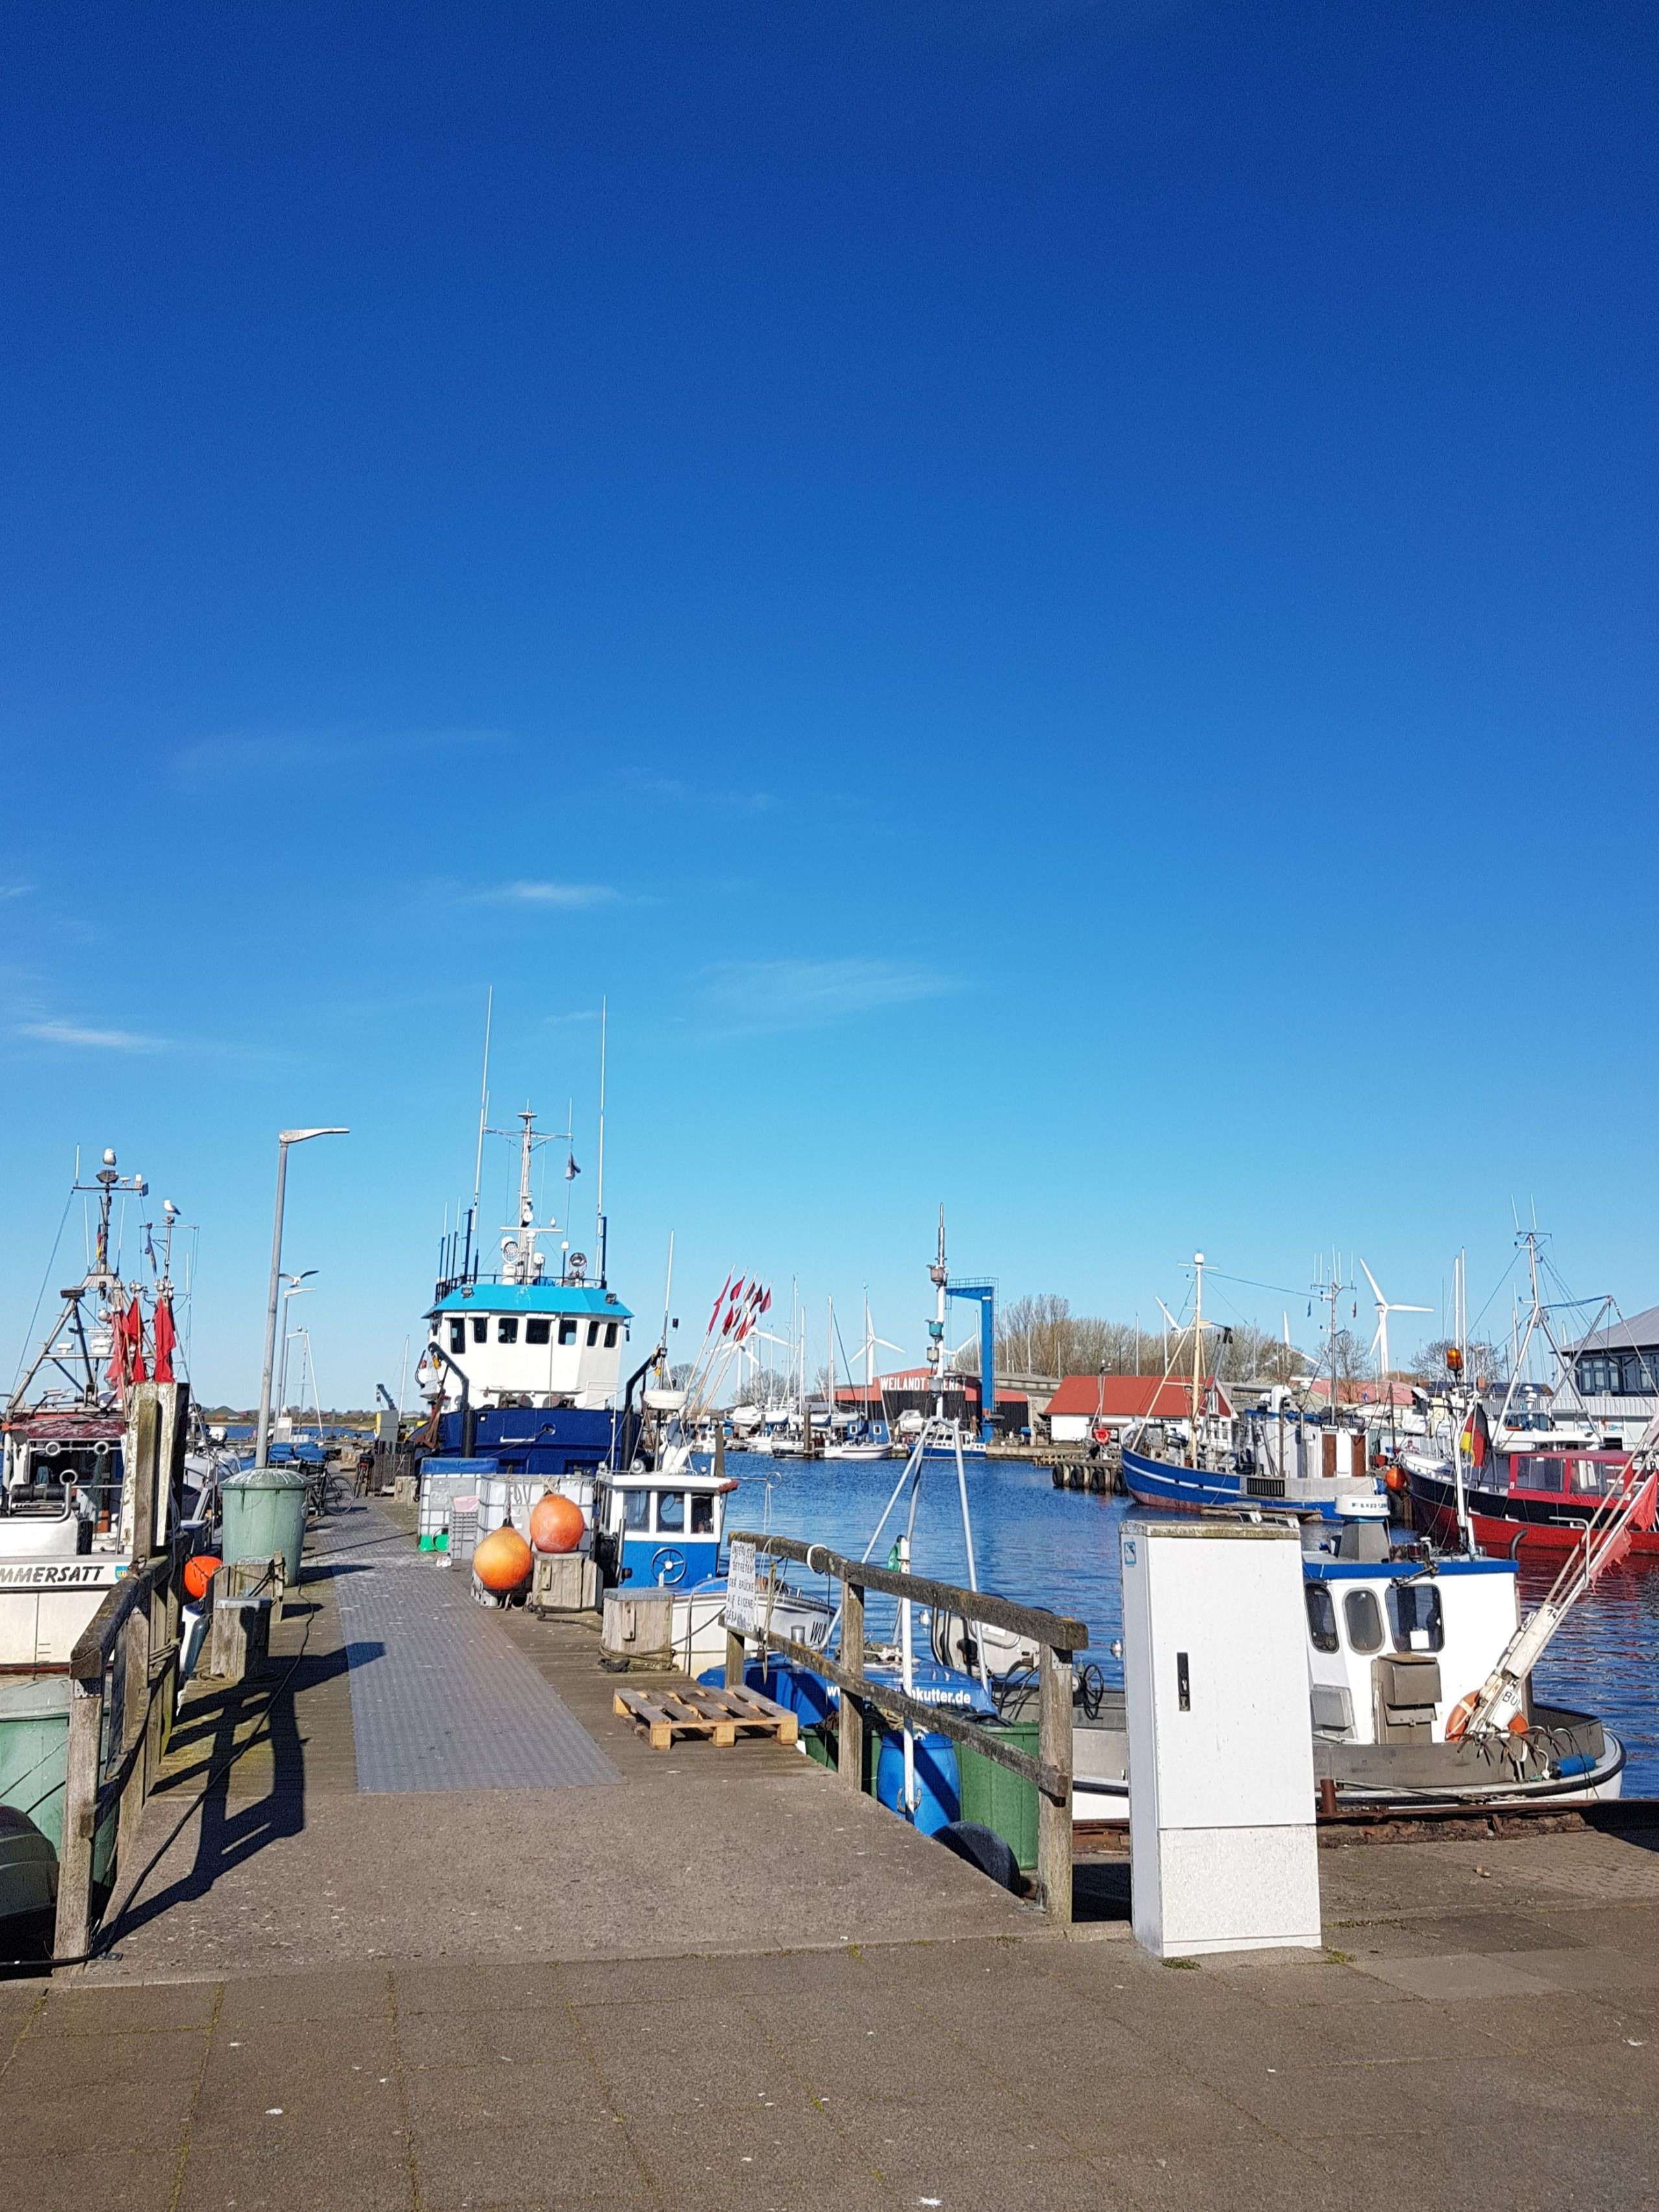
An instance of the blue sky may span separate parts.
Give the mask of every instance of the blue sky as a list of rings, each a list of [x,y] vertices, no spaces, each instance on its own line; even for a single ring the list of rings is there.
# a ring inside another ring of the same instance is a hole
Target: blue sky
[[[1655,800],[1654,37],[1645,9],[885,0],[879,5],[59,9],[11,21],[0,696],[12,832],[0,857],[0,1131],[7,1207],[0,1340],[20,1349],[77,1146],[115,1144],[201,1227],[195,1367],[211,1396],[255,1387],[276,1129],[339,1120],[354,1135],[295,1158],[289,1260],[321,1271],[310,1315],[325,1395],[360,1399],[395,1366],[428,1291],[442,1208],[470,1185],[483,996],[496,988],[495,1108],[576,1106],[582,1213],[591,1208],[596,1006],[610,998],[612,1279],[653,1315],[672,1227],[688,1331],[733,1266],[853,1305],[867,1281],[882,1333],[917,1352],[935,1207],[948,1204],[957,1264],[1124,1317],[1177,1295],[1194,1244],[1236,1274],[1298,1286],[1321,1245],[1364,1255],[1393,1297],[1435,1300],[1462,1243],[1477,1304],[1509,1261],[1511,1200],[1535,1203],[1574,1289],[1656,1298],[1647,840]],[[1282,1297],[1237,1291],[1240,1309],[1277,1324]]]

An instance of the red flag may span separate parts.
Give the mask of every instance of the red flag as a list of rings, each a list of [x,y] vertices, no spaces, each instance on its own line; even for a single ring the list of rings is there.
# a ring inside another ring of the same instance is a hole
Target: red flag
[[[772,1304],[772,1294],[769,1286],[765,1291],[759,1310],[763,1315],[769,1310]]]
[[[732,1286],[732,1298],[734,1305],[743,1292],[744,1279],[738,1278]]]
[[[113,1316],[111,1325],[111,1354],[107,1372],[109,1380],[118,1395],[124,1396],[128,1379],[128,1340],[125,1312],[118,1312]]]
[[[143,1383],[149,1379],[143,1349],[143,1333],[142,1312],[137,1295],[134,1293],[127,1317],[127,1334],[133,1351],[131,1380],[134,1384]]]
[[[155,1381],[159,1383],[170,1383],[175,1381],[173,1362],[173,1354],[178,1340],[169,1297],[161,1297],[156,1301],[153,1319],[153,1339]]]
[[[708,1333],[712,1333],[719,1318],[721,1306],[731,1286],[730,1273],[714,1304],[708,1326]]]

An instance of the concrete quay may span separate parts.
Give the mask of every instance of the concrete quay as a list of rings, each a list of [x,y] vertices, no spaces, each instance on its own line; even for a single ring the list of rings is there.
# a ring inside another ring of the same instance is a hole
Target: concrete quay
[[[1583,1833],[1343,1847],[1322,1851],[1328,1953],[1259,1954],[1166,1968],[1141,1955],[1121,1920],[1121,1867],[1079,1865],[1080,1923],[1069,1937],[795,1753],[763,1742],[651,1753],[612,1712],[590,1631],[477,1612],[379,1506],[331,1521],[277,1635],[270,1680],[188,1705],[102,1960],[52,1979],[0,1983],[0,2179],[31,2212],[328,2206],[442,2212],[489,2207],[1021,2208],[1639,2206],[1659,2199],[1659,1833]],[[491,1692],[501,1677],[510,1736],[543,1771],[603,1778],[501,1787]]]

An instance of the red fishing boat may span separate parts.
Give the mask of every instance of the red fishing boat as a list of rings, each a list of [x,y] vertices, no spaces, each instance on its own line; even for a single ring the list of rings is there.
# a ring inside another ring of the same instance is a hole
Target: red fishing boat
[[[1627,1451],[1559,1445],[1512,1450],[1493,1450],[1479,1427],[1473,1440],[1475,1449],[1463,1459],[1461,1509],[1474,1545],[1483,1553],[1498,1559],[1562,1553],[1581,1542],[1589,1519],[1609,1495],[1624,1488],[1632,1455]],[[1460,1516],[1459,1478],[1450,1461],[1409,1452],[1402,1455],[1416,1527],[1446,1548],[1460,1548],[1465,1538]],[[1630,1527],[1629,1559],[1659,1560],[1659,1515],[1651,1498],[1633,1516]]]

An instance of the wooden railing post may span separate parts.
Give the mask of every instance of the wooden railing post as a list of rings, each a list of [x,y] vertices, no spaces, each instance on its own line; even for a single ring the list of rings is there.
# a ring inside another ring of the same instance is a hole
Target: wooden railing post
[[[1042,1650],[1039,1699],[1039,1762],[1037,1884],[1039,1900],[1050,1920],[1069,1926],[1073,1906],[1073,1681],[1071,1653],[1046,1646]]]
[[[728,1627],[726,1635],[724,1680],[726,1689],[741,1688],[744,1685],[746,1660],[746,1647],[744,1637]]]
[[[54,1953],[59,1958],[80,1957],[88,1948],[92,1929],[93,1867],[104,1713],[104,1681],[101,1671],[94,1680],[73,1681],[70,1710],[62,1833],[59,1854]]]
[[[119,1633],[118,1647],[123,1683],[121,1701],[122,1741],[119,1749],[124,1756],[143,1735],[146,1746],[120,1796],[117,1835],[117,1859],[124,1873],[128,1870],[148,1789],[149,1753],[152,1738],[149,1698],[151,1648],[151,1617],[149,1603],[142,1601],[134,1606]]]
[[[840,1781],[857,1791],[863,1789],[865,1757],[865,1714],[859,1699],[843,1686],[840,1699],[837,1771]],[[843,1670],[854,1679],[862,1679],[864,1672],[865,1622],[865,1594],[863,1587],[843,1577],[841,1623],[841,1661]]]

